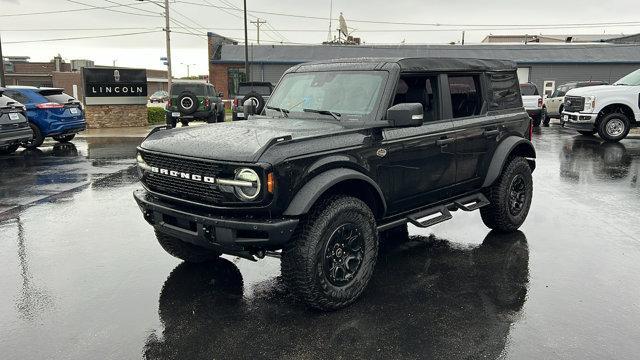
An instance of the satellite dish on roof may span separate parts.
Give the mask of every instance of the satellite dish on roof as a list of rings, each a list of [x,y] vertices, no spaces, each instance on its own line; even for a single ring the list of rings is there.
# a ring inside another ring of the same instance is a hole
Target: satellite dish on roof
[[[348,36],[348,30],[345,18],[344,19],[343,15],[341,11],[339,18],[339,22],[340,28],[339,27],[340,32],[346,36]]]

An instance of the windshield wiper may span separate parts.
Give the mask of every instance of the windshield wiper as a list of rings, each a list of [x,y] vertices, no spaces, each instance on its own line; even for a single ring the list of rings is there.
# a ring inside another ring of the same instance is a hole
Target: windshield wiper
[[[267,109],[275,110],[280,112],[281,113],[283,117],[287,117],[288,119],[288,114],[290,111],[286,109],[280,108],[278,107],[266,106]]]
[[[320,114],[325,115],[331,115],[335,120],[339,120],[341,116],[341,114],[339,113],[327,110],[313,109],[304,108],[303,111],[304,112],[308,112]]]

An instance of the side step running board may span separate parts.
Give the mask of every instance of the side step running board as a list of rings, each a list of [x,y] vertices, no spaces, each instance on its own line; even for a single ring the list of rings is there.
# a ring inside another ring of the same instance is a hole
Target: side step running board
[[[451,212],[459,209],[465,211],[474,211],[490,203],[483,193],[477,193],[457,199],[452,202],[435,206],[407,215],[403,218],[398,219],[382,225],[378,226],[378,231],[383,231],[408,222],[418,227],[426,228],[453,218]]]

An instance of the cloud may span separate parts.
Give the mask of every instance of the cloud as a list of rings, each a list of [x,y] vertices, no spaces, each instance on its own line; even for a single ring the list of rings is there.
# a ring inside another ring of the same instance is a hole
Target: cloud
[[[0,3],[7,3],[16,4],[20,4],[20,0],[0,0]]]

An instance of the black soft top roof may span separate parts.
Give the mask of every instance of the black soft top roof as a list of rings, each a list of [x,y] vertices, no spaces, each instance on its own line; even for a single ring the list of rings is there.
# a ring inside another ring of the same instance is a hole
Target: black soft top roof
[[[368,57],[366,58],[346,58],[329,60],[306,63],[292,69],[292,71],[318,71],[325,68],[330,69],[342,69],[346,70],[350,68],[361,70],[372,70],[379,69],[387,63],[398,63],[402,72],[452,71],[501,71],[516,70],[517,67],[515,62],[509,60],[491,59],[461,58],[428,57],[404,58],[384,58]]]

